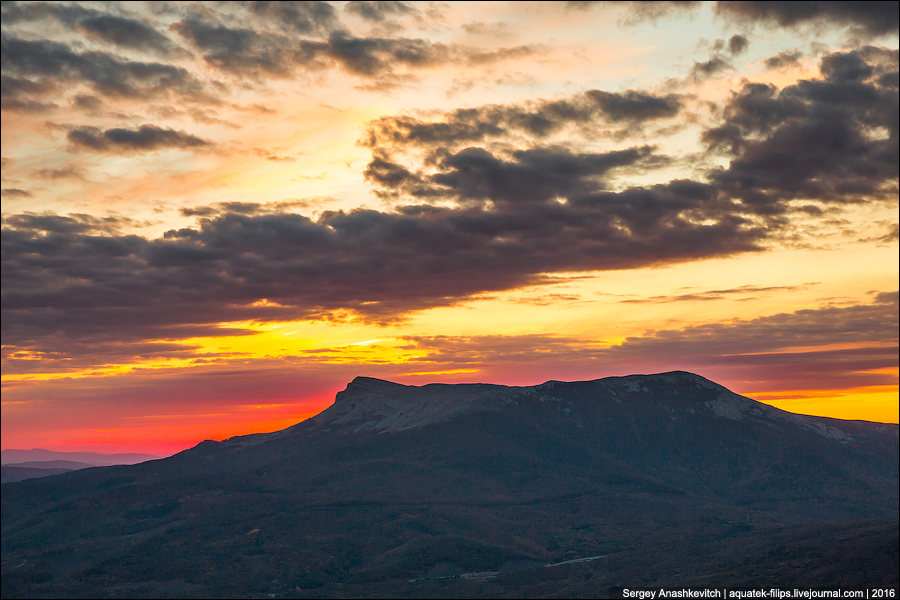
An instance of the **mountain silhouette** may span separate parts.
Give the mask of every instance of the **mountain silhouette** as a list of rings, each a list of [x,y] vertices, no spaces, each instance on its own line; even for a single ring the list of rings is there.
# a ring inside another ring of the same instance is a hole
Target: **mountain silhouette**
[[[172,457],[135,465],[80,471],[3,485],[3,597],[38,595],[278,595],[282,597],[604,595],[615,585],[898,585],[898,425],[796,415],[740,396],[696,374],[674,372],[517,387],[483,384],[408,386],[366,377],[356,377],[323,413],[283,431],[206,442]]]

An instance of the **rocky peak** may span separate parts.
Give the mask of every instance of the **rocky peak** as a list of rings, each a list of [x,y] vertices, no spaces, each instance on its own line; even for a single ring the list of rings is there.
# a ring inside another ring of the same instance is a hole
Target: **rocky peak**
[[[354,431],[397,431],[446,420],[455,415],[476,410],[498,410],[516,388],[487,384],[430,384],[423,386],[410,386],[368,377],[356,377],[345,389],[337,394],[333,405],[314,418],[314,423],[320,426],[352,426]]]

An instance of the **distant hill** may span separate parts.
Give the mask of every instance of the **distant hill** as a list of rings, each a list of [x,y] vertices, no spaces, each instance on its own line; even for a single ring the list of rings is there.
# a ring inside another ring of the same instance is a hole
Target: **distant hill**
[[[355,378],[324,413],[283,431],[207,442],[169,458],[136,465],[78,471],[2,486],[2,596],[98,596],[454,597],[601,596],[617,585],[898,586],[899,426],[796,415],[753,401],[692,373],[674,372],[522,387],[480,384],[407,386],[371,378]]]
[[[23,467],[43,469],[63,469],[74,470],[99,466],[105,466],[88,463],[66,460],[50,460],[48,461],[31,461],[19,463],[11,463],[7,466]]]
[[[11,464],[22,466],[22,463],[55,461],[62,460],[84,463],[90,466],[108,466],[133,464],[161,458],[161,456],[156,455],[133,453],[123,453],[109,454],[90,452],[67,452],[38,449],[25,450],[21,449],[6,449],[0,452],[0,464],[5,465]]]
[[[5,483],[9,483],[39,477],[55,475],[75,470],[97,466],[92,464],[66,460],[53,460],[49,461],[33,461],[11,464],[5,464],[0,467],[0,482]]]
[[[0,468],[0,483],[5,484],[29,479],[56,475],[76,470],[72,468],[53,468],[23,467],[11,465],[2,465]]]
[[[64,452],[41,449],[22,450],[18,449],[7,449],[2,451],[2,466],[0,466],[0,480],[3,484],[60,474],[75,470],[101,466],[129,465],[161,458],[154,455],[132,453],[106,454],[90,452]]]

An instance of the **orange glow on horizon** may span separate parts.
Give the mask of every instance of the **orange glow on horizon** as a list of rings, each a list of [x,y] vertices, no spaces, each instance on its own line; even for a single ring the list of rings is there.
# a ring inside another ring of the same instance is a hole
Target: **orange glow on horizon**
[[[770,392],[751,395],[757,400],[783,410],[794,413],[848,420],[859,420],[886,423],[899,423],[898,413],[900,409],[900,393],[896,385],[858,387],[847,390],[793,390],[785,392]]]
[[[198,419],[196,415],[162,415],[147,417],[152,420],[156,419],[157,423],[143,425],[97,429],[71,430],[54,433],[54,438],[62,438],[55,441],[32,440],[28,443],[14,442],[8,447],[25,448],[37,447],[61,451],[89,451],[110,453],[125,452],[136,452],[163,455],[170,455],[195,446],[205,440],[221,441],[237,436],[280,431],[313,417],[330,405],[330,401],[322,403],[321,409],[306,413],[288,413],[280,416],[269,414],[258,420],[248,419],[246,415],[222,414]],[[176,421],[171,423],[163,423],[163,421]]]

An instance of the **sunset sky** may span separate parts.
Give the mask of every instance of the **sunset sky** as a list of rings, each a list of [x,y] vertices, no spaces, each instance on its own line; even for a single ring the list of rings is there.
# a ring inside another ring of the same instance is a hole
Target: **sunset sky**
[[[409,384],[475,381],[515,385],[678,370],[695,372],[752,398],[793,412],[897,423],[898,410],[898,3],[640,2],[2,3],[2,448],[173,453],[205,440],[282,429],[319,412],[358,374]]]

